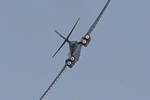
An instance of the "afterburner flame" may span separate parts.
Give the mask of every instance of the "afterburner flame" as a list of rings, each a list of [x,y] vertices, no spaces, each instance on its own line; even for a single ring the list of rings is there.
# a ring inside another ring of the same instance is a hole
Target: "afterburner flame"
[[[74,61],[75,59],[76,58],[72,56],[70,59],[72,60],[70,61]]]
[[[84,44],[86,44],[87,41],[83,39],[82,42]]]
[[[91,37],[88,35],[86,35],[85,38],[88,39]]]

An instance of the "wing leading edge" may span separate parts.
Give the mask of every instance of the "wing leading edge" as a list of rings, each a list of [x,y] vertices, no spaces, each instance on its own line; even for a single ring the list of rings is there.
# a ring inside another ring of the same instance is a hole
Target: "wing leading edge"
[[[108,5],[111,0],[108,0],[104,7],[94,22],[86,34],[86,35],[90,35],[93,30],[99,21],[106,9]]]
[[[44,97],[48,92],[48,91],[52,90],[51,89],[62,75],[67,69],[67,65],[65,64],[61,71],[59,73],[54,80],[47,89],[44,93],[40,98],[39,100],[42,100]],[[108,0],[104,7],[94,22],[86,34],[86,35],[90,35],[93,30],[99,21],[106,9],[108,5],[111,0]]]
[[[67,69],[66,63],[64,66],[57,76],[47,89],[44,93],[40,98],[39,100],[42,100],[44,97],[48,92],[48,91],[52,90],[51,89],[62,75]]]

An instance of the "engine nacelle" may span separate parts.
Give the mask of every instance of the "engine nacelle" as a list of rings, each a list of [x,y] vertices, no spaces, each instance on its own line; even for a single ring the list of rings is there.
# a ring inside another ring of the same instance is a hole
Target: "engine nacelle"
[[[75,63],[75,58],[76,57],[72,56],[70,58],[66,60],[66,65],[71,68],[72,68]]]
[[[89,43],[91,40],[91,39],[90,35],[84,35],[86,36],[82,37],[81,42],[83,46],[87,47]]]

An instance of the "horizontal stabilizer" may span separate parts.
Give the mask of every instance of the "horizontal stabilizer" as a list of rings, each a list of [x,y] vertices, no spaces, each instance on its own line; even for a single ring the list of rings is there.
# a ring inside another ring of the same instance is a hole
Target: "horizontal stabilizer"
[[[65,40],[66,38],[59,33],[58,31],[54,30],[57,34]]]
[[[76,26],[80,18],[78,18],[78,19],[70,32],[67,37],[68,38],[66,38],[60,34],[60,33],[55,30],[54,30],[58,35],[64,39],[65,39],[65,40],[59,48],[52,57],[53,59],[54,57],[64,45],[66,42],[70,43],[68,39],[69,39],[69,38]]]

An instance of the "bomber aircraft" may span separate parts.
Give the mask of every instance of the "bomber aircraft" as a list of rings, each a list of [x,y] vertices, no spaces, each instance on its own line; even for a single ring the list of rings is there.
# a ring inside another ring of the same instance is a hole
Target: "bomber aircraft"
[[[66,70],[68,67],[71,68],[72,68],[79,59],[81,51],[82,46],[87,47],[89,43],[91,40],[91,39],[90,35],[93,30],[99,21],[107,7],[110,1],[111,0],[108,0],[104,7],[94,22],[91,26],[88,31],[85,35],[85,36],[82,37],[80,41],[70,41],[69,38],[76,26],[80,18],[78,19],[72,29],[67,37],[68,38],[66,38],[57,31],[55,29],[55,31],[58,35],[64,39],[64,41],[57,51],[56,52],[52,57],[53,58],[59,51],[64,45],[67,42],[69,45],[69,49],[70,49],[69,53],[68,58],[65,62],[65,64],[61,71],[59,73],[54,80],[47,89],[44,93],[40,98],[39,100],[42,100],[43,98],[54,85]]]

